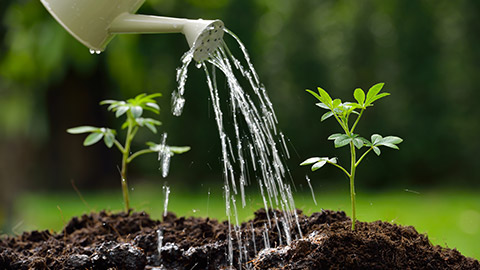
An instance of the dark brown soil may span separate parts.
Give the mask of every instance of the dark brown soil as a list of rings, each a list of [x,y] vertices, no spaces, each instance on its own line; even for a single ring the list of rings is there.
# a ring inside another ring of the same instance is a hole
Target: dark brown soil
[[[114,214],[103,212],[73,218],[61,233],[55,234],[48,231],[38,231],[28,232],[16,237],[3,237],[0,241],[0,269],[178,269],[240,269],[239,260],[243,261],[241,268],[246,269],[480,269],[480,261],[465,257],[455,250],[431,245],[426,235],[419,234],[413,227],[406,227],[378,221],[370,223],[359,222],[356,230],[352,232],[350,219],[343,212],[323,211],[306,217],[299,211],[299,219],[304,238],[299,237],[297,226],[292,226],[292,240],[290,245],[285,245],[287,241],[282,220],[283,214],[279,212],[270,212],[271,226],[266,226],[268,220],[266,210],[258,210],[254,219],[241,225],[238,235],[232,231],[233,266],[228,263],[228,241],[229,229],[226,222],[221,223],[216,220],[200,218],[179,218],[170,213],[163,221],[151,220],[146,213]],[[271,248],[264,249],[266,242],[270,242]],[[239,237],[243,246],[239,253]],[[159,235],[162,244],[159,250]],[[276,223],[274,217],[279,217]],[[280,234],[277,225],[281,227]]]

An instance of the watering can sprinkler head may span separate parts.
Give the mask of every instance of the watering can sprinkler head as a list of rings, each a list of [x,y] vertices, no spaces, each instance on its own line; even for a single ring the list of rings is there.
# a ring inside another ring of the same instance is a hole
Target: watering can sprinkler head
[[[97,51],[103,51],[107,45],[116,34],[129,33],[183,33],[185,36],[189,45],[194,51],[194,61],[201,62],[208,59],[209,55],[221,44],[224,32],[224,25],[222,21],[218,20],[204,20],[200,19],[196,20],[134,14],[146,0],[41,0],[42,3],[55,19],[74,37],[83,44],[92,50]]]

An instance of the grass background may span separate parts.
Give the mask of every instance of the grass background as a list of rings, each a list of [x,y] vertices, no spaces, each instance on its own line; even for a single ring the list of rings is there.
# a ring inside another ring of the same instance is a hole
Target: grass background
[[[415,190],[400,189],[381,192],[357,191],[357,218],[362,221],[382,220],[404,225],[413,225],[420,233],[426,233],[432,243],[459,250],[464,255],[480,259],[480,202],[477,192],[462,190]],[[69,193],[39,192],[24,194],[16,200],[14,221],[12,231],[17,234],[23,231],[51,229],[58,232],[71,217],[105,209],[118,212],[123,207],[120,189],[108,191],[82,193],[83,201],[75,191]],[[205,216],[225,220],[225,204],[221,189],[200,185],[188,188],[172,186],[167,210],[175,212],[179,216]],[[322,209],[343,210],[350,214],[350,200],[348,190],[314,189],[317,205],[314,203],[310,189],[300,186],[294,195],[296,206],[308,214]],[[164,208],[165,194],[161,185],[141,184],[131,191],[132,206],[137,210],[143,210],[149,213],[153,218],[160,219]],[[252,190],[247,193],[247,206],[243,209],[237,201],[240,220],[251,219],[255,210],[263,207],[262,197]]]

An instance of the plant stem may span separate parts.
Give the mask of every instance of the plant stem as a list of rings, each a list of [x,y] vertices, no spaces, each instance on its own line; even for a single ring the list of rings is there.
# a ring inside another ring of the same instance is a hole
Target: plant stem
[[[348,177],[350,178],[351,177],[350,173],[341,166],[335,163],[329,162],[328,163],[335,166],[344,172],[347,176]]]
[[[128,158],[130,150],[131,142],[133,138],[134,132],[132,121],[133,120],[129,119],[127,132],[125,144],[122,154],[122,160],[121,179],[122,189],[125,207],[125,212],[126,210],[127,214],[130,208],[129,195],[127,177],[127,170]]]
[[[349,126],[345,124],[337,115],[334,111],[335,110],[331,110],[335,118],[340,125],[347,135],[351,134],[350,133],[348,127]]]
[[[353,133],[355,128],[356,128],[357,125],[365,109],[362,109],[360,112],[360,113],[356,119],[356,120],[350,131],[350,133]]]
[[[133,154],[127,159],[127,163],[129,163],[135,158],[139,156],[144,154],[151,153],[155,152],[155,151],[148,149],[144,149],[139,151],[138,151]]]
[[[123,147],[117,139],[115,139],[114,142],[115,145],[123,155],[124,152],[124,148]]]
[[[355,205],[356,207],[355,198],[356,194],[355,193],[355,189],[354,184],[356,168],[356,158],[355,147],[353,143],[354,142],[350,142],[351,156],[351,162],[350,183],[350,193],[351,197],[352,213],[352,231],[355,230],[356,216],[356,210]]]
[[[366,151],[365,152],[358,160],[355,165],[355,167],[357,167],[363,159],[373,148],[373,146],[371,147]]]

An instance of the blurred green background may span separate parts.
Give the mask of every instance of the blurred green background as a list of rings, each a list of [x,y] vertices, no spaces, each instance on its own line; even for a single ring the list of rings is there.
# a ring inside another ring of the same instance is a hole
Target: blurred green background
[[[477,106],[480,99],[480,0],[424,0],[420,1],[390,0],[339,1],[329,0],[147,0],[138,13],[190,18],[220,19],[243,40],[276,109],[280,128],[287,137],[292,156],[288,164],[301,196],[308,196],[304,174],[309,173],[315,190],[321,190],[325,197],[349,196],[328,189],[348,189],[348,184],[337,170],[330,168],[314,174],[297,165],[307,157],[339,155],[341,161],[347,158],[345,151],[338,152],[326,138],[338,130],[334,121],[319,122],[323,111],[314,105],[315,101],[305,90],[320,86],[343,100],[352,100],[355,87],[366,89],[378,82],[386,82],[385,89],[391,96],[378,102],[373,110],[367,112],[357,131],[369,137],[373,132],[405,138],[400,151],[384,150],[381,158],[371,155],[364,161],[357,174],[358,198],[367,200],[373,194],[402,194],[409,190],[435,191],[440,202],[449,202],[448,195],[457,198],[450,209],[437,208],[438,202],[422,208],[410,207],[412,198],[400,195],[391,214],[401,209],[415,213],[417,217],[437,217],[424,214],[434,210],[453,212],[449,219],[459,218],[464,211],[470,211],[462,217],[478,228],[480,209],[480,198],[476,199],[480,185],[480,111]],[[29,229],[28,223],[17,229],[18,221],[34,220],[24,215],[42,199],[58,198],[57,206],[69,198],[75,203],[82,205],[72,188],[72,180],[83,194],[102,191],[115,193],[121,201],[118,168],[121,156],[100,144],[86,148],[82,146],[83,137],[66,134],[65,129],[79,125],[112,126],[113,117],[97,103],[104,99],[123,99],[144,92],[161,92],[165,95],[160,99],[162,131],[168,132],[170,145],[191,145],[190,153],[173,157],[169,178],[161,179],[155,155],[140,158],[130,166],[130,184],[133,189],[145,182],[155,185],[160,197],[164,181],[194,202],[190,195],[204,186],[221,187],[220,146],[203,71],[191,68],[186,88],[186,106],[181,118],[170,114],[170,94],[176,86],[175,73],[182,55],[189,47],[181,34],[117,36],[101,55],[91,55],[88,49],[71,37],[48,13],[38,1],[18,0],[1,0],[0,6],[0,194],[1,198],[0,225],[6,231]],[[349,210],[349,204],[326,204],[317,207]],[[480,240],[480,230],[468,230],[468,234],[459,237]],[[383,210],[365,207],[367,218]],[[259,189],[252,185],[250,193],[257,194]],[[414,225],[413,218],[401,223]],[[227,44],[234,44],[231,39],[226,38]],[[378,213],[378,218],[389,218]]]

